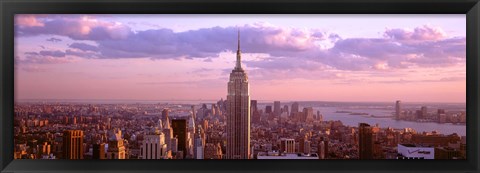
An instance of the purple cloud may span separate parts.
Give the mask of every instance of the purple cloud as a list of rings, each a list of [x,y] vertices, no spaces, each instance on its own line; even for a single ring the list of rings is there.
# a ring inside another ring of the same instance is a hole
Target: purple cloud
[[[110,22],[100,21],[90,16],[76,15],[69,15],[65,16],[57,15],[40,15],[33,18],[31,15],[16,15],[15,31],[18,36],[28,36],[46,34],[65,36],[75,40],[94,40],[117,39],[121,39],[133,33],[129,27]]]
[[[91,51],[95,52],[99,51],[99,48],[96,46],[91,45],[83,43],[74,43],[68,46],[71,48],[73,48],[78,49],[84,51]]]
[[[282,70],[317,69],[327,67],[342,70],[383,70],[393,68],[407,68],[412,66],[429,67],[447,66],[459,63],[465,63],[466,49],[465,38],[450,38],[439,28],[428,26],[422,26],[412,29],[387,29],[384,34],[385,38],[343,38],[334,33],[327,33],[313,29],[308,30],[278,27],[262,23],[237,27],[216,27],[178,32],[168,29],[155,29],[135,32],[127,26],[117,23],[101,21],[92,17],[80,15],[76,16],[41,16],[34,18],[27,16],[23,19],[18,19],[15,26],[16,32],[21,37],[46,34],[64,36],[74,40],[89,40],[95,42],[97,46],[81,43],[72,43],[64,53],[50,54],[43,53],[43,56],[58,56],[73,55],[88,58],[145,58],[158,59],[205,58],[206,63],[218,56],[221,52],[230,51],[235,52],[237,48],[237,31],[241,30],[241,45],[242,53],[264,53],[271,56],[267,59],[245,62],[250,67],[267,70]],[[330,41],[334,46],[326,50],[318,46],[318,41]]]
[[[396,40],[405,41],[412,41],[437,40],[442,39],[447,36],[446,35],[444,31],[440,28],[432,27],[427,25],[423,25],[425,26],[417,27],[412,31],[407,30],[403,29],[390,29],[386,31],[384,35],[389,38]]]
[[[48,51],[32,52],[26,52],[25,55],[38,56],[43,56],[60,57],[65,57],[65,52],[60,51],[56,50],[58,51]]]
[[[62,40],[63,39],[59,39],[57,38],[53,37],[45,40],[47,41],[56,43],[57,42],[61,42]]]

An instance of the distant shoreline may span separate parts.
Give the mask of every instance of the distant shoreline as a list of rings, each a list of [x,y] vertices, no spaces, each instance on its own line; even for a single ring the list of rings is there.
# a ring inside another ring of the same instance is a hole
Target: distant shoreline
[[[199,104],[204,103],[216,103],[221,99],[211,100],[146,100],[124,99],[20,99],[15,101],[21,103],[42,102],[46,102],[50,103],[54,102],[73,103],[127,103],[131,104],[138,103],[183,103],[187,104],[195,103]],[[280,102],[287,103],[299,102],[300,103],[351,103],[374,104],[393,104],[394,101],[389,102],[385,101],[377,101],[379,102],[371,101],[320,101],[322,100],[314,101],[296,101],[280,100]],[[454,104],[456,105],[465,104],[467,103],[455,102],[404,102],[404,104]],[[257,100],[259,104],[272,103],[279,100]],[[251,99],[254,100],[256,99]]]

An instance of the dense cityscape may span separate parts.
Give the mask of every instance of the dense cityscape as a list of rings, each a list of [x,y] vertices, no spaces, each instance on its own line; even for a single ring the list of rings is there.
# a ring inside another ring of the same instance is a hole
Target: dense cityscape
[[[269,102],[251,99],[247,74],[241,65],[240,38],[239,36],[235,69],[231,70],[226,99],[205,103],[172,103],[166,102],[144,103],[140,102],[102,103],[76,101],[17,101],[15,108],[14,132],[15,136],[14,159],[466,159],[466,136],[455,133],[442,133],[435,131],[417,131],[412,127],[388,127],[381,124],[369,124],[361,121],[356,125],[347,125],[339,120],[325,120],[321,102],[282,101]],[[399,100],[380,108],[386,110],[391,114],[375,115],[354,106],[347,109],[340,103],[334,106],[335,114],[347,114],[353,118],[357,116],[423,123],[453,124],[465,127],[466,120],[465,105],[449,107],[430,106],[423,104],[406,106]]]

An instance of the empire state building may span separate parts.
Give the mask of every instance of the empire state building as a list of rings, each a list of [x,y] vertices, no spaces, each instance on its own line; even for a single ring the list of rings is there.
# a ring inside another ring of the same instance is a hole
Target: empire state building
[[[230,78],[228,84],[227,107],[227,142],[226,155],[227,159],[249,159],[250,155],[250,103],[249,88],[248,77],[241,65],[240,38],[240,33],[238,33],[238,48],[236,58],[236,65],[230,74]]]

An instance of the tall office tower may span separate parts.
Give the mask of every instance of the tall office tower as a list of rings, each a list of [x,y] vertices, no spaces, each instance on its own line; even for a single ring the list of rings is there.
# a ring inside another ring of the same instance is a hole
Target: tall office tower
[[[191,116],[189,121],[188,119],[188,126],[187,131],[188,129],[187,136],[187,158],[194,158],[195,153],[194,152],[195,149],[194,148],[195,136],[194,138],[195,132],[195,126],[192,120],[192,118]]]
[[[109,118],[107,118],[107,129],[110,130],[111,128],[111,126],[112,122],[111,124],[112,120],[109,116]]]
[[[289,112],[288,105],[284,105],[283,112],[284,112],[288,113],[286,114],[289,115]]]
[[[297,138],[299,144],[297,145],[299,145],[298,152],[300,153],[304,153],[304,148],[305,150],[304,146],[306,139],[307,141],[306,136],[302,136],[304,137],[300,137],[300,139]]]
[[[82,130],[65,130],[63,134],[63,159],[83,159],[84,150],[83,147],[83,140],[84,134]]]
[[[437,114],[445,114],[445,112],[446,114],[445,109],[438,109],[437,112]]]
[[[165,122],[163,124],[162,129],[163,127],[162,131],[164,134],[165,138],[165,142],[167,145],[167,151],[169,151],[169,150],[173,152],[172,143],[171,145],[171,140],[173,137],[173,130],[170,125],[170,120],[167,118]]]
[[[307,141],[309,140],[305,141],[304,142],[304,146],[303,144],[304,150],[303,148],[303,153],[310,154],[311,152],[311,141]]]
[[[226,155],[227,159],[249,159],[250,155],[250,103],[249,88],[248,77],[241,65],[240,38],[240,34],[238,32],[238,46],[236,63],[235,67],[230,74],[230,78],[228,83],[227,108],[227,124],[226,128],[227,134],[227,142]]]
[[[192,105],[191,108],[192,116],[194,120],[196,120],[196,116],[195,105]]]
[[[257,110],[258,112],[257,101],[257,100],[251,100],[251,115],[253,115]]]
[[[140,154],[142,159],[162,159],[166,158],[167,152],[167,146],[165,143],[165,137],[163,133],[158,129],[154,129],[156,130],[149,131],[144,137],[144,139],[140,148],[141,152]]]
[[[329,150],[328,144],[329,142],[327,137],[320,137],[320,140],[318,142],[318,153],[319,159],[325,159],[329,158],[328,152],[329,152],[328,148]]]
[[[173,119],[172,122],[173,136],[177,138],[178,142],[177,145],[177,152],[180,151],[184,152],[183,153],[183,158],[185,157],[188,151],[187,150],[187,142],[188,138],[187,129],[187,121],[184,119]]]
[[[281,139],[280,148],[280,153],[295,153],[295,140],[293,139],[287,139],[283,138]]]
[[[192,137],[193,139],[193,135],[195,132],[195,122],[193,118],[194,117],[190,117],[188,121],[188,133],[189,131],[191,135],[192,133]]]
[[[64,119],[64,124],[67,125],[69,124],[69,119],[67,115],[65,115],[63,119]]]
[[[206,133],[208,130],[209,125],[208,124],[208,120],[204,119],[203,122],[203,128]]]
[[[272,106],[266,106],[265,111],[265,113],[269,114],[267,113],[272,113]]]
[[[297,115],[295,114],[299,112],[299,106],[298,102],[294,102],[291,107],[291,116]]]
[[[126,159],[126,148],[123,143],[124,141],[122,137],[122,134],[121,130],[117,129],[114,129],[110,135],[108,143],[107,158],[110,159]]]
[[[195,133],[194,144],[194,158],[197,159],[203,159],[204,157],[204,142],[202,138],[201,128],[197,128],[197,133]]]
[[[165,120],[169,119],[169,110],[165,108],[165,109],[162,110],[162,119]]]
[[[71,123],[72,122],[71,124],[75,125],[76,123],[77,125],[77,117],[75,116],[73,116],[72,119]]]
[[[401,105],[401,101],[399,100],[397,100],[395,106],[395,113],[396,119],[399,119],[397,120],[401,119],[401,110],[402,112]]]
[[[174,138],[171,138],[171,148],[170,146],[172,153],[177,153],[178,149],[178,139],[176,137],[172,137]]]
[[[279,116],[281,113],[281,107],[280,103],[281,105],[280,101],[274,101],[274,112],[275,116]]]
[[[258,110],[257,101],[258,100],[251,100],[251,118],[252,116],[251,121],[254,122],[260,122],[260,114]]]
[[[211,106],[211,114],[212,116],[216,115],[216,106],[217,105],[213,104]]]
[[[45,142],[43,143],[39,145],[38,144],[38,148],[37,155],[38,153],[38,158],[42,158],[44,156],[49,156],[51,152],[51,145],[47,142]]]
[[[313,115],[313,109],[312,107],[308,107],[303,109],[304,117],[303,121],[306,122],[310,122],[314,120]]]
[[[93,144],[93,157],[91,158],[96,159],[105,159],[105,143],[96,143],[98,144]]]
[[[422,106],[421,109],[421,118],[427,118],[427,107],[426,106]]]
[[[325,151],[325,143],[324,141],[320,141],[318,144],[318,153],[319,159],[325,159],[326,152]]]
[[[359,158],[362,159],[373,159],[373,142],[374,144],[372,128],[369,124],[364,123],[360,123],[359,126]]]

